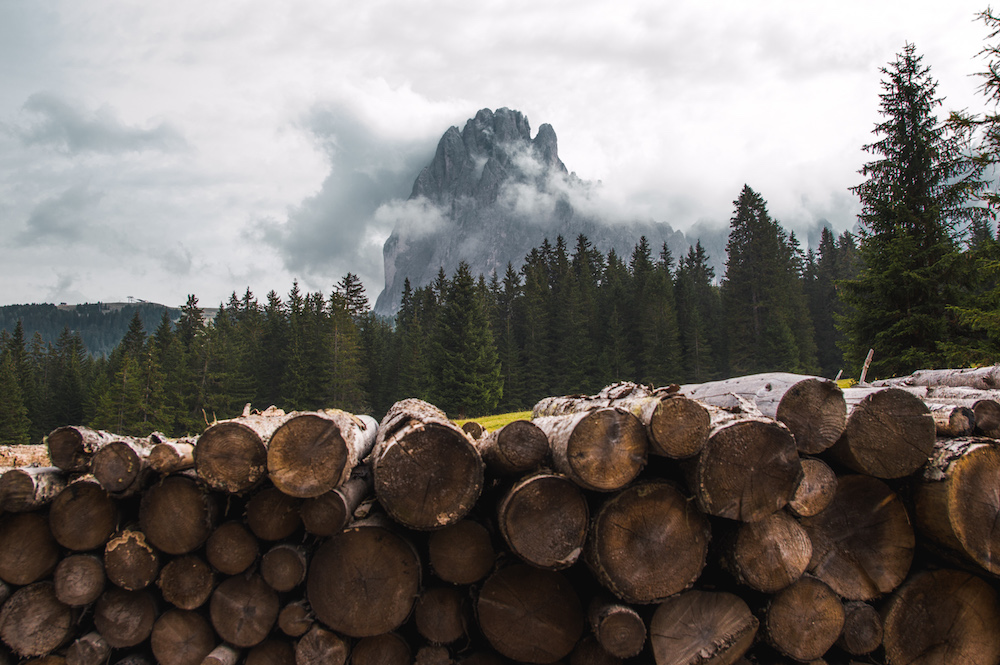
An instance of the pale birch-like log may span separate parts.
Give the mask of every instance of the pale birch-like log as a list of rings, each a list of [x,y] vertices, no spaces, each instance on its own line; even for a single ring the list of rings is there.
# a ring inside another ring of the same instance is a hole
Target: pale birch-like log
[[[66,487],[67,481],[64,471],[56,467],[49,466],[45,467],[26,467],[7,470],[0,477],[0,511],[21,512],[35,510],[48,504]]]
[[[194,452],[194,460],[197,473],[211,489],[231,493],[241,493],[253,487],[263,479],[267,471],[267,444],[274,433],[291,416],[282,410],[272,407],[259,414],[250,413],[248,408],[241,417],[215,423],[206,429],[198,439]]]

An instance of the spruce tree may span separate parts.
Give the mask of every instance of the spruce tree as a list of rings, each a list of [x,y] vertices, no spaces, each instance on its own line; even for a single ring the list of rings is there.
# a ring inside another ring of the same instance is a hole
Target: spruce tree
[[[683,377],[685,382],[700,383],[719,377],[722,346],[719,340],[725,340],[720,334],[722,326],[717,324],[719,317],[719,302],[718,289],[713,285],[714,269],[710,266],[708,257],[699,240],[680,261],[675,277],[675,286]]]
[[[31,423],[28,417],[28,410],[24,403],[21,387],[17,377],[14,355],[5,349],[0,355],[0,445],[20,445],[29,443]]]

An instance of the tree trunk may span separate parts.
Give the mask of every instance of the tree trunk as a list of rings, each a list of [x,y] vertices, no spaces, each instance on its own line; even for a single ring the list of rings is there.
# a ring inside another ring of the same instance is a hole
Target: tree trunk
[[[163,552],[175,555],[185,554],[200,548],[212,533],[218,513],[216,498],[194,479],[181,475],[172,475],[164,478],[144,492],[140,506],[140,524],[150,543]]]
[[[801,460],[803,472],[803,478],[788,504],[788,509],[795,515],[799,517],[808,517],[818,514],[827,507],[834,497],[837,486],[837,477],[834,471],[824,462],[816,458],[805,458]]]
[[[251,488],[263,479],[267,471],[267,444],[273,434],[290,416],[280,410],[270,408],[263,413],[248,415],[215,423],[204,431],[199,438],[194,451],[194,460],[197,473],[212,489],[230,493],[241,493]]]
[[[797,581],[774,596],[767,606],[764,628],[768,641],[780,652],[798,661],[806,662],[821,658],[835,643],[841,634],[845,621],[845,611],[841,601],[831,588],[818,579],[807,576]]]
[[[739,583],[764,593],[774,593],[788,586],[799,579],[808,566],[812,555],[812,544],[805,531],[794,518],[782,511],[773,514],[757,522],[740,524],[722,548],[721,564]]]
[[[54,587],[56,596],[61,602],[73,607],[81,607],[89,605],[99,598],[105,587],[106,577],[103,560],[99,557],[92,554],[75,554],[61,559],[56,567],[53,576]]]
[[[120,437],[93,453],[90,464],[90,471],[98,482],[109,492],[117,496],[127,496],[135,494],[142,488],[149,471],[147,459],[153,446],[149,440],[127,437]]]
[[[197,439],[189,437],[174,440],[154,434],[151,438],[154,444],[147,459],[147,463],[152,470],[163,475],[167,475],[194,468],[194,446]]]
[[[626,602],[644,604],[658,602],[691,586],[700,575],[705,565],[710,531],[708,522],[680,492],[666,482],[649,482],[632,486],[611,497],[599,509],[592,523],[586,548],[586,562],[597,578],[607,589]]]
[[[21,512],[36,510],[50,503],[66,486],[66,478],[63,472],[56,467],[30,467],[10,469],[0,476],[0,511]]]
[[[872,385],[897,386],[901,385],[912,386],[929,386],[966,387],[981,390],[1000,390],[1000,364],[987,367],[955,369],[919,370],[908,376],[874,382]]]
[[[0,579],[8,583],[21,586],[38,581],[52,573],[59,561],[59,549],[50,531],[43,513],[12,513],[0,517]]]
[[[278,627],[284,634],[290,637],[300,637],[308,632],[315,622],[314,616],[307,602],[303,600],[291,602],[280,610],[278,617]]]
[[[355,511],[365,499],[371,497],[374,485],[370,466],[365,464],[355,467],[352,477],[341,486],[318,496],[304,500],[299,508],[300,516],[306,531],[314,535],[324,537],[330,536],[343,530],[350,523]]]
[[[276,591],[280,593],[291,591],[304,582],[306,577],[308,562],[306,550],[300,546],[289,543],[279,543],[271,548],[261,559],[260,573],[264,580]]]
[[[54,499],[49,509],[49,527],[55,540],[63,547],[76,551],[90,551],[103,547],[118,526],[118,508],[116,503],[92,476],[84,476],[73,481]]]
[[[76,615],[73,609],[57,600],[52,582],[39,582],[17,589],[0,609],[0,639],[21,656],[40,656],[48,654],[66,643],[72,638]]]
[[[344,484],[350,476],[352,469],[368,455],[374,443],[378,423],[369,416],[355,416],[339,410],[330,409],[309,413],[291,414],[288,420],[274,432],[268,445],[267,460],[269,477],[278,489],[291,496],[303,498],[316,497]]]
[[[953,438],[971,436],[975,429],[975,414],[973,409],[964,406],[944,403],[927,403],[935,423],[937,437],[948,437]]]
[[[833,501],[825,510],[814,516],[799,520],[812,542],[813,554],[808,570],[847,600],[871,600],[896,588],[905,578],[912,562],[915,538],[908,514],[900,499],[882,482],[866,475],[841,476]]]
[[[952,665],[958,663],[965,665],[993,665],[1000,661],[1000,608],[996,591],[988,584],[972,574],[955,570],[942,569],[917,573],[895,592],[882,609],[885,654],[888,665]]]
[[[258,539],[265,541],[277,541],[287,539],[301,527],[302,521],[299,512],[299,507],[302,501],[286,494],[274,487],[269,486],[257,491],[247,503],[246,512],[246,522],[250,529]]]
[[[916,525],[921,534],[965,561],[972,562],[993,575],[1000,575],[1000,533],[994,528],[1000,519],[1000,453],[993,439],[977,438],[938,439],[933,456],[921,475],[914,494]]]
[[[350,649],[348,644],[342,637],[315,624],[309,632],[300,639],[295,648],[295,659],[296,665],[345,665]]]
[[[803,473],[794,438],[786,426],[768,418],[739,413],[732,413],[711,407],[712,427],[707,443],[697,458],[686,463],[689,486],[694,493],[700,509],[707,514],[747,522],[759,520],[783,508],[793,496],[803,477]]]
[[[628,658],[638,655],[645,645],[646,637],[646,628],[642,618],[634,609],[602,595],[594,598],[588,609],[588,621],[597,641],[606,652],[618,658]]]
[[[165,565],[160,573],[157,583],[165,601],[180,609],[193,610],[203,606],[209,599],[215,586],[215,576],[213,570],[205,560],[196,555],[186,555],[172,560]]]
[[[49,455],[48,447],[44,444],[30,444],[0,445],[0,468],[35,467],[45,467],[54,466]]]
[[[975,401],[972,405],[975,417],[976,431],[980,435],[996,439],[1000,438],[1000,402],[990,399],[981,399]]]
[[[577,485],[563,475],[541,472],[529,476],[514,484],[498,505],[498,523],[500,531],[511,551],[528,563],[541,568],[556,570],[569,567],[578,559],[586,541],[589,516],[586,498]]]
[[[844,391],[849,408],[848,423],[843,435],[829,451],[835,460],[857,472],[883,479],[901,478],[914,472],[926,463],[933,449],[936,436],[936,427],[928,407],[918,398],[905,391],[893,388],[875,389],[854,388]]]
[[[867,603],[855,601],[844,602],[845,621],[842,633],[836,644],[843,650],[852,655],[861,656],[872,652],[882,645],[883,637],[882,619],[876,609]]]
[[[593,491],[610,492],[620,489],[635,479],[645,464],[647,459],[648,441],[645,430],[638,418],[626,411],[615,408],[605,408],[592,411],[574,413],[562,416],[540,417],[533,421],[547,435],[550,443],[553,465],[557,471],[565,475],[582,487]]]
[[[139,644],[149,637],[158,614],[154,597],[147,591],[129,591],[112,586],[104,592],[95,604],[94,625],[110,646],[116,649],[131,647]]]
[[[476,445],[488,470],[497,475],[519,475],[535,470],[545,462],[549,455],[549,443],[545,433],[528,420],[516,420],[477,439]]]
[[[139,530],[125,529],[109,541],[105,547],[104,556],[105,569],[108,580],[117,586],[130,591],[137,591],[145,588],[155,581],[160,567],[159,553],[147,541],[145,534]]]
[[[585,635],[582,639],[578,641],[569,657],[569,665],[622,665],[623,661],[620,657],[615,656],[608,652],[600,643],[594,635]]]
[[[411,651],[408,643],[396,633],[386,633],[381,635],[366,637],[359,640],[355,645],[351,655],[351,665],[411,665]]]
[[[236,576],[225,579],[214,591],[210,603],[210,614],[212,623],[220,637],[231,645],[244,648],[254,646],[266,638],[275,624],[280,608],[278,594],[258,575],[254,574],[247,576]]]
[[[407,399],[393,405],[380,424],[372,457],[376,495],[383,508],[399,523],[413,529],[426,530],[444,527],[463,518],[474,506],[482,490],[484,467],[481,457],[473,442],[465,432],[447,420],[445,414],[435,407],[419,400]]]
[[[216,528],[208,538],[205,549],[205,557],[209,564],[224,575],[237,575],[247,570],[256,560],[259,553],[258,541],[251,531],[241,522],[235,521],[229,521]]]
[[[583,633],[584,617],[580,601],[572,587],[560,573],[541,570],[522,564],[516,564],[499,570],[487,579],[480,592],[477,604],[480,628],[490,643],[497,651],[511,659],[528,663],[551,663],[567,656]]]
[[[740,659],[753,643],[759,624],[744,601],[737,596],[728,593],[691,590],[665,600],[656,610],[650,622],[650,641],[656,665],[730,665]]]
[[[436,645],[446,645],[456,642],[466,634],[467,618],[466,593],[454,586],[436,586],[424,590],[417,599],[414,609],[414,622],[419,633],[430,643]]]
[[[158,665],[199,665],[216,645],[216,636],[209,621],[198,613],[186,610],[171,609],[159,617],[154,624],[151,635],[151,649]]]
[[[471,520],[463,520],[431,533],[428,542],[428,555],[430,568],[439,579],[454,584],[472,584],[484,578],[494,567],[497,555],[493,547],[490,535],[486,528],[479,523]]]
[[[80,426],[65,426],[52,431],[45,438],[44,442],[48,449],[50,458],[53,465],[68,473],[84,473],[88,471],[91,458],[96,451],[117,439],[115,435],[104,431],[94,430]]]
[[[267,639],[249,650],[243,665],[296,665],[294,647],[287,641],[276,639]]]
[[[111,652],[111,648],[100,634],[95,631],[86,634],[75,640],[66,650],[66,665],[103,665],[108,662]]]
[[[382,519],[370,518],[358,522],[324,542],[313,555],[307,577],[307,599],[319,620],[334,630],[353,637],[365,637],[392,631],[405,622],[420,588],[421,564],[417,553],[410,542],[399,536]]]
[[[201,665],[238,665],[241,653],[241,651],[227,644],[220,644],[213,649],[203,660]]]

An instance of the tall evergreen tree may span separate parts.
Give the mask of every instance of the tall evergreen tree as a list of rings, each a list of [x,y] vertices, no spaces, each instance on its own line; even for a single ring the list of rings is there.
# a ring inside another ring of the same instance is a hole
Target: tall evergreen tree
[[[31,423],[28,417],[28,410],[25,405],[20,384],[17,377],[14,355],[8,350],[4,350],[0,355],[0,445],[20,445],[29,443]]]
[[[718,289],[713,284],[714,270],[709,263],[709,258],[699,240],[680,261],[675,277],[675,285],[683,375],[685,382],[700,383],[719,377],[721,369],[722,342],[726,339],[721,333],[722,327],[719,323],[719,302]]]

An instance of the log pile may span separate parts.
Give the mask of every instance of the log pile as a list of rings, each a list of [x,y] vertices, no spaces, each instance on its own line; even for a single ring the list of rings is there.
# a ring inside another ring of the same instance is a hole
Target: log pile
[[[380,421],[334,410],[287,414],[274,408],[215,423],[196,438],[122,437],[77,426],[55,429],[42,445],[0,452],[0,664],[323,665],[471,665],[525,663],[636,665],[762,663],[1000,663],[1000,460],[993,388],[900,382],[845,390],[821,378],[781,374],[662,389],[619,383],[593,396],[550,397],[536,405],[533,417],[493,431],[457,426],[433,405],[414,399],[399,401]]]

